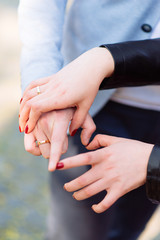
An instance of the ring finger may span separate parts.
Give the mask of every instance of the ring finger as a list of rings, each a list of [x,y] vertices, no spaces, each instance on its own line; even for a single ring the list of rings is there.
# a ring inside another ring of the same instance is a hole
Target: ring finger
[[[36,133],[37,143],[41,152],[41,154],[42,154],[44,158],[48,159],[50,155],[50,142],[47,138],[44,132],[40,129],[37,130],[36,128]]]
[[[101,179],[97,181],[82,189],[77,192],[76,191],[73,195],[73,199],[74,198],[77,200],[83,200],[93,196],[94,195],[95,195],[100,192],[106,189],[106,186],[105,188],[103,179]]]

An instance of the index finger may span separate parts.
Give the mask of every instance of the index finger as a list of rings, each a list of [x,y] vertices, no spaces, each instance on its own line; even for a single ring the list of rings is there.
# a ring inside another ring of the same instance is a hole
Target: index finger
[[[53,131],[52,129],[51,145],[50,156],[48,170],[50,171],[54,171],[56,168],[57,162],[59,161],[62,154],[63,153],[64,145],[65,144],[67,144],[67,149],[68,147],[68,142],[66,143],[66,139],[67,131],[70,120],[68,119],[69,120],[63,119],[59,119],[61,120],[57,120],[54,122]]]

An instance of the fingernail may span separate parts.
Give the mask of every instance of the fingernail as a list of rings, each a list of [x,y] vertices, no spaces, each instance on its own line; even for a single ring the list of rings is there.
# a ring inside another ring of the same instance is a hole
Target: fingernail
[[[50,171],[54,171],[54,163],[51,162],[48,167],[49,172]]]
[[[20,119],[20,115],[19,113],[19,117]]]
[[[20,105],[23,99],[22,97],[20,100]]]
[[[25,132],[27,135],[28,131],[28,124],[25,129]]]
[[[76,199],[74,195],[73,193],[72,197],[76,200]]]
[[[60,162],[58,164],[57,162],[56,169],[62,169],[64,167],[64,163]]]
[[[74,136],[76,133],[78,129],[75,129],[71,134],[71,136]]]
[[[19,127],[19,131],[22,132],[21,129],[20,125]]]

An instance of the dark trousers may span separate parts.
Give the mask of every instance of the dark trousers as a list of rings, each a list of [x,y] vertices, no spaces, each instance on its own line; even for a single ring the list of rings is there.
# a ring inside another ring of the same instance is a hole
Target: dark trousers
[[[102,214],[97,214],[92,211],[91,207],[93,203],[97,203],[102,200],[106,193],[107,192],[102,192],[86,200],[81,201],[77,201],[72,198],[72,194],[63,190],[63,184],[73,179],[80,175],[89,168],[85,166],[85,167],[72,169],[63,171],[56,171],[51,174],[51,208],[48,221],[48,235],[46,239],[51,240],[131,240],[136,240],[139,235],[143,231],[146,224],[150,218],[156,207],[146,198],[145,187],[144,186],[132,191],[119,199],[112,207]],[[160,112],[147,110],[131,107],[113,102],[110,101],[94,118],[97,128],[96,133],[105,134],[140,140],[150,143],[160,143],[160,128],[159,124],[160,120]],[[69,149],[64,157],[72,156],[80,152],[86,152],[85,148],[81,144],[79,134],[74,137],[69,137]]]

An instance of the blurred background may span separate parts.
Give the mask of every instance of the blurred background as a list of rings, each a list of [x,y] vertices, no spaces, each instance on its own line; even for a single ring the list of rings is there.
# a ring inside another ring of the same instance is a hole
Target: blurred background
[[[20,134],[18,128],[18,115],[19,101],[21,97],[19,61],[20,55],[20,43],[18,31],[17,12],[18,0],[0,0],[0,240],[43,240],[46,227],[46,219],[49,202],[47,161],[41,157],[34,157],[25,152],[23,144],[23,134]],[[138,240],[160,240],[160,209],[158,208],[142,235]]]

